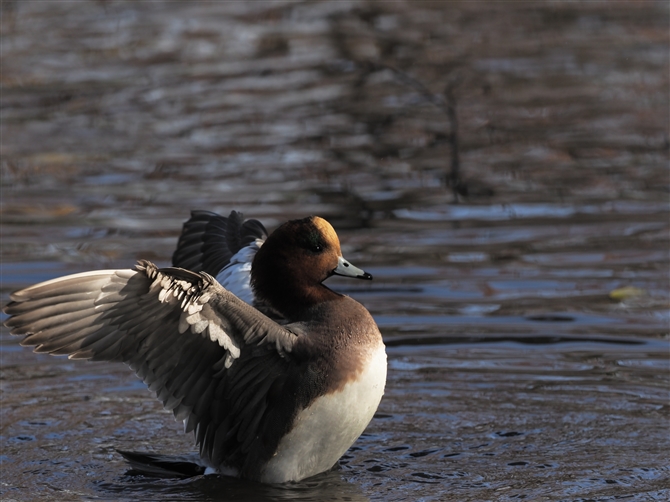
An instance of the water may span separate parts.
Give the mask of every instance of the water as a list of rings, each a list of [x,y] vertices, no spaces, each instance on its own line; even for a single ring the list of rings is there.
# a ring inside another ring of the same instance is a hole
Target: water
[[[192,441],[123,365],[82,362],[34,354],[2,331],[0,494],[2,500],[572,500],[667,500],[670,496],[670,416],[668,133],[668,10],[663,3],[516,4],[320,2],[316,3],[2,2],[2,294],[52,277],[97,268],[128,267],[142,257],[167,265],[188,209],[240,210],[272,227],[289,218],[318,213],[336,225],[347,258],[376,277],[370,284],[332,277],[328,284],[362,302],[376,318],[388,346],[389,374],[386,394],[370,426],[333,471],[294,485],[271,487],[213,477],[166,481],[129,475],[116,449],[191,452]],[[455,197],[442,183],[449,170],[448,118],[415,87],[386,70],[366,72],[366,60],[398,67],[438,94],[455,78],[463,182],[469,195]]]

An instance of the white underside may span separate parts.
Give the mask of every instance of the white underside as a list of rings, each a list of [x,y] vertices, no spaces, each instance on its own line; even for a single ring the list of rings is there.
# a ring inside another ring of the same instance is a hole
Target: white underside
[[[280,483],[300,480],[328,470],[334,465],[365,429],[376,411],[383,395],[386,380],[387,366],[385,348],[381,343],[370,359],[366,369],[361,373],[356,381],[348,383],[341,391],[319,398],[297,416],[294,428],[281,440],[276,454],[263,469],[261,481],[265,483]]]
[[[253,305],[254,301],[254,297],[250,282],[251,264],[256,253],[263,243],[261,239],[256,240],[238,251],[229,261],[225,268],[217,274],[216,279],[223,287],[248,304]]]

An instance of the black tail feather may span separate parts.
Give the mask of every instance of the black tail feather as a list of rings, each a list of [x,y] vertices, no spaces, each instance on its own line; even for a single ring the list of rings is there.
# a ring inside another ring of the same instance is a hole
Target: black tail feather
[[[188,478],[205,474],[206,467],[201,465],[196,461],[200,458],[196,455],[190,456],[176,456],[162,455],[151,453],[122,451],[117,450],[131,466],[131,473],[141,474],[156,477],[171,477]]]

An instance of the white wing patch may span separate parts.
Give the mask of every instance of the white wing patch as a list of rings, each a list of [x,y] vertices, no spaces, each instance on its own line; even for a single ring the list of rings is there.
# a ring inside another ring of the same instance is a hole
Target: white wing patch
[[[225,368],[229,368],[240,355],[240,347],[229,333],[232,332],[229,322],[220,316],[207,304],[212,296],[208,289],[212,283],[204,281],[196,285],[189,281],[168,276],[155,269],[151,271],[147,269],[147,274],[154,280],[150,287],[150,292],[154,292],[158,289],[158,300],[162,303],[175,304],[180,302],[181,313],[178,328],[180,335],[190,329],[192,333],[207,337],[213,342],[217,343],[228,352],[224,362]]]
[[[226,289],[242,300],[251,305],[254,303],[254,297],[250,282],[251,264],[256,253],[260,248],[264,241],[260,239],[256,239],[255,241],[239,250],[230,260],[228,265],[223,269],[219,273],[216,277],[217,281]]]

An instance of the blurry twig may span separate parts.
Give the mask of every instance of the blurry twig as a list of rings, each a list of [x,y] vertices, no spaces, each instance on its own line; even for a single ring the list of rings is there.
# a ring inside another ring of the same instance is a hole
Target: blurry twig
[[[451,148],[451,162],[450,171],[446,181],[448,186],[452,188],[454,198],[454,202],[458,203],[458,194],[465,188],[461,182],[460,177],[459,143],[458,130],[458,121],[456,107],[456,100],[454,96],[454,88],[460,84],[460,79],[453,79],[446,87],[444,93],[447,108],[446,111],[450,125],[450,129],[448,137]]]
[[[458,129],[457,104],[454,91],[460,84],[462,79],[458,76],[452,78],[445,88],[444,96],[432,92],[420,81],[408,74],[390,65],[371,62],[367,62],[361,80],[365,80],[369,74],[377,71],[390,70],[398,80],[419,92],[424,99],[434,105],[447,115],[449,123],[449,130],[447,136],[451,149],[451,159],[449,172],[445,176],[445,184],[451,188],[454,196],[454,202],[458,203],[458,194],[468,192],[460,177],[459,138]]]

